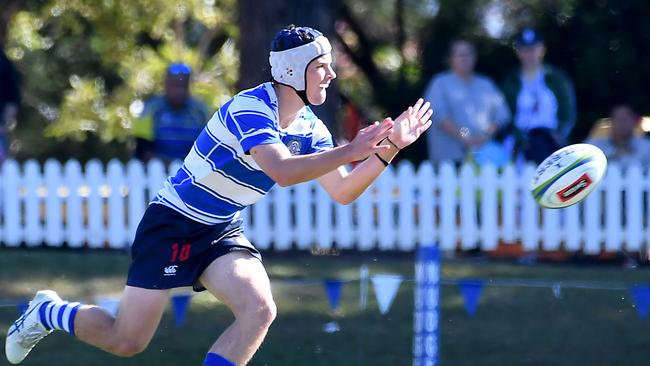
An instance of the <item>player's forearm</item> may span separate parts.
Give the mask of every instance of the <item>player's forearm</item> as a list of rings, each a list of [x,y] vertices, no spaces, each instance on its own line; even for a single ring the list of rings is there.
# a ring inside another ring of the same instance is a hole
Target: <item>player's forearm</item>
[[[316,179],[352,161],[349,145],[344,145],[324,152],[306,155],[291,156],[277,162],[275,167],[271,168],[275,173],[270,177],[277,183],[282,186],[288,186]]]
[[[342,179],[336,197],[336,201],[343,204],[349,204],[355,200],[376,180],[386,167],[378,157],[373,154],[367,159],[358,165]],[[389,162],[395,157],[399,150],[391,146],[391,150],[379,154],[384,161]]]

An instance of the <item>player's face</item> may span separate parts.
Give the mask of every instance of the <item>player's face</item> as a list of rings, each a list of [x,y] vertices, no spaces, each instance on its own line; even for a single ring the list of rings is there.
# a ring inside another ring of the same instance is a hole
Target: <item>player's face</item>
[[[314,60],[308,65],[306,73],[306,94],[310,103],[314,105],[320,105],[324,103],[326,99],[326,90],[329,86],[331,81],[337,77],[332,67],[332,56],[330,52]]]

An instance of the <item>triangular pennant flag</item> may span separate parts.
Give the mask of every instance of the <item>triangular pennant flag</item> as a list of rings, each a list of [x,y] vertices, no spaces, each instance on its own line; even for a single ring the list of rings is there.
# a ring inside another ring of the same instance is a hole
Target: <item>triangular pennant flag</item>
[[[642,286],[636,285],[631,288],[632,296],[633,297],[638,314],[641,319],[645,318],[648,314],[650,309],[650,286]]]
[[[185,322],[186,316],[191,298],[191,294],[176,294],[171,297],[174,317],[175,320],[175,324],[177,328],[182,326]]]
[[[114,317],[116,317],[119,309],[119,305],[120,301],[119,298],[111,297],[106,297],[104,298],[100,298],[96,299],[96,304],[107,311],[110,314]]]
[[[386,314],[389,310],[396,295],[398,289],[403,279],[401,275],[383,274],[376,274],[371,276],[371,280],[375,291],[376,297],[381,314]]]
[[[479,299],[485,281],[479,280],[460,280],[459,283],[459,287],[464,300],[464,306],[467,312],[472,316],[476,313]]]
[[[20,315],[24,314],[27,310],[29,306],[29,302],[27,301],[21,301],[21,302],[17,304],[18,310],[20,314]]]
[[[338,307],[341,298],[342,286],[343,282],[340,280],[328,279],[324,281],[324,285],[325,289],[331,309],[335,311]]]

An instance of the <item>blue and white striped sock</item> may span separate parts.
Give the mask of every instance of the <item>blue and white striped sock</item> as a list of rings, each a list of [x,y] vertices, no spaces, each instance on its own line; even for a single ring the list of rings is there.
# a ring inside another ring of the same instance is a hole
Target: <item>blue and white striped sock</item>
[[[214,353],[208,353],[205,358],[203,366],[236,366],[236,365],[222,356],[218,354]]]
[[[77,311],[81,305],[79,302],[63,302],[57,303],[49,301],[42,304],[39,310],[40,319],[45,328],[49,330],[53,329],[65,331],[74,337],[74,321]]]

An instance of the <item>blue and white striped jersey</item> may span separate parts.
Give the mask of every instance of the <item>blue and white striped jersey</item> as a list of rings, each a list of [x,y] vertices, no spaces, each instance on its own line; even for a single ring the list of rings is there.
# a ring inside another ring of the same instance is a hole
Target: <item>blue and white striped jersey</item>
[[[332,136],[322,121],[318,119],[309,107],[304,107],[288,128],[282,129],[279,125],[278,100],[271,83],[264,83],[252,89],[245,90],[236,95],[217,110],[199,136],[176,174],[168,179],[152,203],[163,204],[194,220],[206,224],[216,224],[234,219],[243,208],[259,200],[276,184],[269,176],[265,174],[248,153],[251,148],[261,144],[284,143],[294,155],[309,154],[333,148]]]

